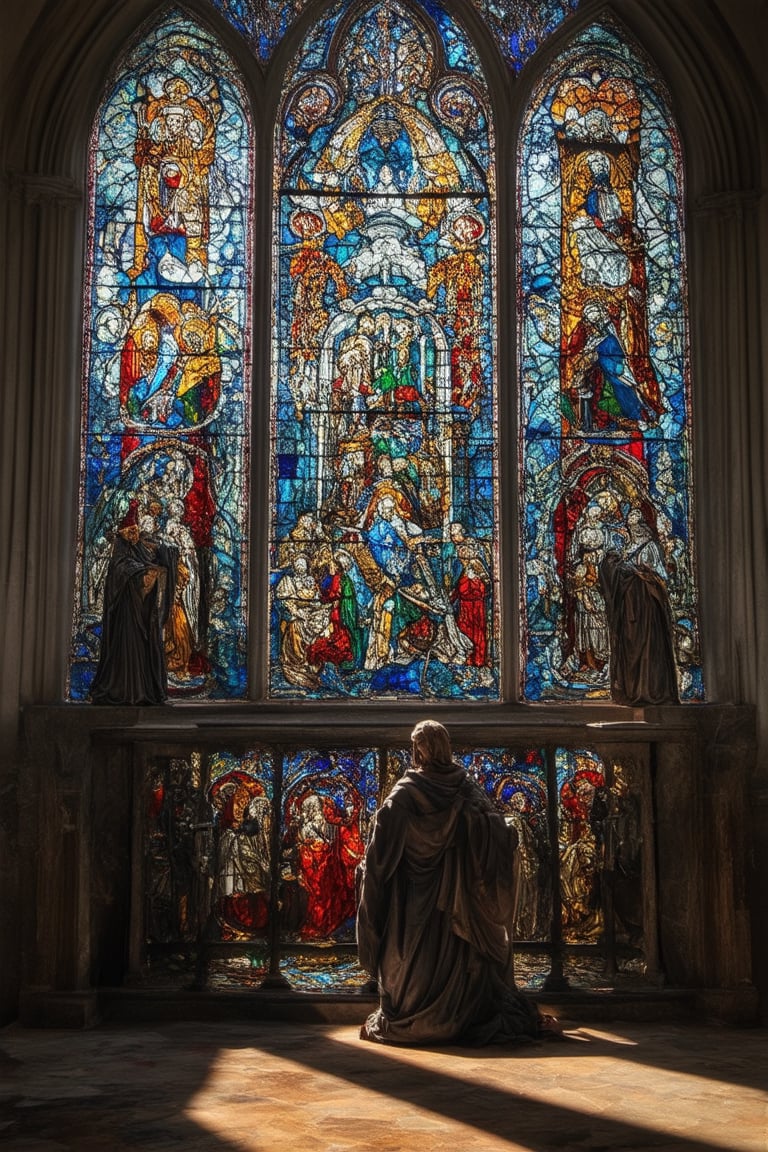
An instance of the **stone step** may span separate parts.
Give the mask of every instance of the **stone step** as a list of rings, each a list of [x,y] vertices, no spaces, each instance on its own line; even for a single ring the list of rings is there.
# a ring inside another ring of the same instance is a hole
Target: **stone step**
[[[375,996],[365,993],[328,993],[320,994],[269,989],[244,992],[223,992],[176,990],[166,991],[127,988],[123,989],[102,989],[98,995],[101,1018],[122,1022],[132,1020],[150,1021],[235,1019],[239,1018],[310,1023],[360,1023],[378,1002]],[[655,1021],[694,1018],[697,1014],[697,994],[689,991],[655,989],[647,992],[590,992],[542,993],[531,996],[542,1011],[579,1023],[616,1020]]]

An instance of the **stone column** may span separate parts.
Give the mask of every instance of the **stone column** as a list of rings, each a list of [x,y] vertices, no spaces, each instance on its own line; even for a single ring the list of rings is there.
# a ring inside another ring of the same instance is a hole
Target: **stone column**
[[[768,266],[768,198],[764,192],[727,192],[698,198],[692,214],[692,279],[696,308],[691,320],[694,339],[694,424],[696,431],[697,529],[705,666],[709,699],[753,703],[757,711],[757,758],[752,784],[755,795],[764,795],[768,787],[768,585],[768,470],[765,465],[768,436],[768,406],[765,380],[768,372],[768,341],[764,339],[766,300],[765,271]],[[768,881],[768,808],[758,803],[752,807],[753,829],[753,970],[768,1013],[768,921],[757,913]]]
[[[693,210],[691,231],[692,331],[696,512],[703,637],[708,697],[713,700],[758,703],[758,726],[768,736],[768,705],[760,702],[760,687],[768,676],[768,596],[765,589],[765,559],[768,549],[766,526],[768,478],[764,466],[768,418],[761,375],[761,296],[758,236],[758,195],[734,192],[701,197]]]
[[[0,497],[0,554],[3,558],[3,601],[0,605],[0,912],[0,1020],[14,1017],[20,975],[18,945],[21,905],[35,897],[18,871],[20,810],[23,824],[29,808],[27,797],[16,790],[20,762],[19,705],[26,700],[57,700],[63,694],[70,621],[77,497],[77,468],[80,390],[78,365],[81,298],[81,193],[71,180],[37,174],[12,173],[4,181],[0,206],[0,327],[0,369],[3,401]]]

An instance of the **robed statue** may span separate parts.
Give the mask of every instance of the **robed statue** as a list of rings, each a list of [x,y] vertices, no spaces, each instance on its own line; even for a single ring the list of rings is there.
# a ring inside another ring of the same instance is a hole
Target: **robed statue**
[[[634,707],[679,702],[678,683],[673,641],[673,624],[666,582],[658,572],[648,564],[622,556],[618,551],[609,551],[600,564],[599,573],[600,586],[606,605],[610,639],[610,690],[612,699],[617,703]]]
[[[178,549],[160,541],[154,534],[155,522],[151,515],[133,523],[137,510],[133,509],[116,533],[106,577],[99,663],[90,691],[91,701],[100,704],[125,705],[159,704],[166,700],[168,696],[164,630],[174,599],[178,556]]]
[[[556,1021],[540,1015],[533,1003],[514,986],[511,929],[515,906],[515,871],[516,833],[482,790],[451,757],[448,733],[442,725],[427,719],[413,731],[413,767],[399,780],[376,815],[372,836],[360,869],[360,897],[356,927],[360,963],[378,983],[381,1002],[362,1027],[361,1038],[376,1042],[412,1045],[456,1042],[474,1045],[531,1041],[560,1031]]]

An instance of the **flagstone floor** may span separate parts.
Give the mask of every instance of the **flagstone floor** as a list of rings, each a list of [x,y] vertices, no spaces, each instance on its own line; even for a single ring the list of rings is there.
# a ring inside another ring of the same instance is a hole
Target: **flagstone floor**
[[[670,1150],[689,1149],[764,1152],[768,1149],[768,1030],[718,1027],[695,1023],[625,1023],[573,1026],[566,1041],[519,1048],[408,1050],[360,1042],[355,1025],[229,1022],[146,1025],[106,1024],[87,1032],[24,1029],[15,1025],[0,1031],[0,1147],[6,1152],[203,1152],[349,1152],[464,1152]]]

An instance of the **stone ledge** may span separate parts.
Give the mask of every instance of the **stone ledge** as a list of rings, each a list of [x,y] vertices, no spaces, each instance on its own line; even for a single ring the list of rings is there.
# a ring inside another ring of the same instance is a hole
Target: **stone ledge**
[[[259,1020],[272,1022],[345,1024],[361,1022],[377,1003],[377,997],[367,992],[313,994],[302,992],[277,992],[271,989],[228,993],[110,988],[73,992],[26,988],[20,998],[19,1024],[31,1028],[87,1029],[104,1021],[117,1022],[167,1023],[176,1021]],[[577,1023],[620,1021],[655,1022],[668,1020],[705,1022],[748,1028],[759,1024],[759,997],[755,987],[735,989],[655,989],[640,991],[537,993],[530,996],[543,1011]]]
[[[481,739],[554,744],[580,741],[603,745],[676,743],[689,744],[695,740],[714,747],[724,740],[751,748],[755,738],[753,706],[698,703],[640,709],[625,708],[606,702],[574,705],[483,702],[419,701],[407,700],[348,703],[332,701],[277,701],[181,703],[144,707],[115,707],[86,704],[40,704],[24,707],[23,720],[29,742],[50,742],[54,732],[59,743],[73,741],[80,747],[89,741],[98,746],[119,745],[174,747],[248,746],[251,742],[307,746],[311,743],[360,742],[408,746],[412,725],[427,712],[450,727],[456,746]]]

